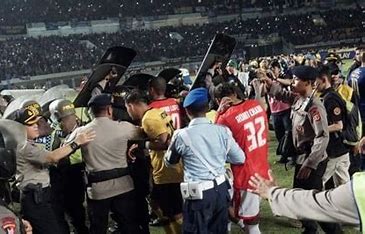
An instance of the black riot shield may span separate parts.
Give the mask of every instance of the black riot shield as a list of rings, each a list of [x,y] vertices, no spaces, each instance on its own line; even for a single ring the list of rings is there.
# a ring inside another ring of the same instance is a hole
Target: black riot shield
[[[164,78],[166,81],[166,94],[165,92],[166,97],[177,97],[181,90],[188,90],[188,88],[184,86],[184,81],[183,79],[181,70],[174,68],[168,68],[159,72],[157,76]]]
[[[226,66],[236,45],[236,41],[235,38],[229,36],[224,34],[219,33],[215,36],[210,45],[202,63],[198,71],[196,78],[192,84],[191,89],[194,89],[200,87],[205,87],[205,77],[209,69],[211,69],[215,64],[219,64],[223,70]]]
[[[90,99],[93,91],[97,86],[98,88],[98,83],[103,80],[106,76],[110,75],[106,86],[104,92],[112,93],[112,92],[116,85],[120,80],[127,69],[132,62],[136,55],[136,51],[130,48],[122,47],[118,46],[116,47],[112,47],[107,50],[99,61],[98,65],[94,68],[82,90],[80,92],[74,101],[75,107],[86,107],[87,103]]]
[[[136,74],[135,74],[126,79],[122,84],[122,86],[132,89],[134,88],[139,89],[143,91],[147,91],[148,87],[148,84],[151,79],[155,77],[154,76],[149,74],[143,73],[138,73]]]

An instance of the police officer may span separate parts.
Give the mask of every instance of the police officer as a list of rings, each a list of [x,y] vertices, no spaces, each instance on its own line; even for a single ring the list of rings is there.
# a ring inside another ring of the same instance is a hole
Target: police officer
[[[316,80],[317,89],[321,92],[320,96],[326,109],[329,134],[329,142],[326,151],[328,155],[329,159],[325,173],[323,177],[323,181],[324,185],[332,176],[335,187],[345,183],[351,179],[348,171],[350,164],[349,151],[343,141],[342,130],[344,129],[345,121],[346,104],[336,91],[331,86],[331,82],[329,69],[326,65],[319,67],[319,75]]]
[[[6,203],[4,202],[5,198],[3,196],[10,192],[7,188],[8,186],[6,185],[14,176],[16,172],[16,149],[24,147],[26,140],[26,135],[24,127],[20,124],[13,121],[7,120],[0,120],[0,165],[4,165],[0,167],[0,181],[1,187],[5,191],[1,191],[0,204],[0,216],[1,224],[0,232],[5,234],[10,233],[21,233],[32,234],[32,227],[29,222],[25,220],[21,220],[12,210],[8,208]]]
[[[49,172],[47,167],[52,163],[56,163],[61,159],[66,157],[75,151],[82,145],[87,144],[93,140],[95,136],[93,131],[80,131],[70,143],[53,151],[48,151],[35,145],[34,141],[39,135],[38,125],[37,124],[40,118],[39,113],[36,108],[29,106],[19,110],[16,114],[16,121],[21,123],[25,126],[27,133],[27,142],[24,148],[18,149],[17,162],[17,178],[21,192],[21,207],[24,217],[31,222],[35,233],[61,233],[61,231],[50,202],[50,179]]]
[[[364,234],[365,226],[365,195],[363,186],[365,178],[365,172],[359,172],[354,174],[352,180],[334,189],[324,191],[310,190],[279,188],[272,177],[268,180],[263,178],[257,174],[251,178],[250,183],[252,187],[251,191],[258,194],[263,198],[268,199],[272,212],[278,216],[284,216],[295,219],[308,220],[314,220],[324,222],[333,222],[359,226]]]
[[[173,137],[165,157],[165,161],[167,165],[177,164],[182,159],[184,166],[184,183],[181,184],[181,191],[185,199],[183,207],[183,214],[184,218],[183,229],[183,233],[226,233],[228,221],[228,183],[225,178],[225,161],[235,164],[242,164],[245,160],[245,155],[233,138],[229,129],[222,126],[212,124],[205,116],[208,105],[208,91],[204,88],[196,88],[189,93],[184,101],[183,105],[191,121],[188,127],[176,132]]]
[[[318,73],[315,68],[308,66],[297,66],[292,68],[293,80],[293,88],[296,95],[289,91],[283,90],[278,84],[272,83],[270,79],[265,79],[270,89],[269,95],[292,104],[292,111],[291,115],[293,130],[292,128],[293,142],[296,152],[296,162],[293,185],[294,188],[313,189],[322,190],[322,178],[326,169],[327,161],[328,161],[326,151],[329,139],[328,126],[326,112],[324,107],[320,100],[314,96],[313,86]],[[316,223],[311,221],[302,221],[303,227],[305,228],[304,233],[317,233],[317,227]],[[334,233],[337,231],[329,225],[320,224],[326,233]]]
[[[81,151],[78,150],[67,158],[63,159],[55,166],[50,168],[52,191],[54,202],[55,211],[59,217],[60,220],[64,220],[65,212],[70,216],[73,225],[78,234],[89,233],[85,223],[85,209],[83,205],[85,198],[85,188],[82,171],[84,170],[84,165],[82,161]],[[74,106],[71,101],[63,99],[54,100],[50,105],[50,112],[52,116],[58,123],[54,132],[54,136],[58,138],[59,145],[53,145],[53,148],[58,148],[70,135],[79,125]],[[64,222],[65,229],[69,230],[67,222]]]
[[[90,233],[102,234],[107,232],[109,210],[113,212],[118,223],[123,223],[126,229],[126,233],[140,233],[141,231],[137,223],[136,203],[133,182],[127,166],[127,143],[129,139],[134,139],[139,137],[139,131],[137,127],[127,122],[117,122],[112,120],[113,112],[111,96],[107,94],[101,94],[92,97],[88,104],[92,114],[96,117],[91,122],[83,127],[77,128],[71,135],[68,140],[73,139],[73,136],[84,129],[93,129],[96,133],[96,137],[94,141],[82,148],[82,155],[86,166],[88,183],[87,186],[88,209],[90,221]]]

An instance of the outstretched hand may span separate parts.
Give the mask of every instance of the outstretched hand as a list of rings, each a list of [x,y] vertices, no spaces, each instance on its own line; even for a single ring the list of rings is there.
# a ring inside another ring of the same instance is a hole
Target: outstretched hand
[[[270,169],[268,172],[269,180],[265,179],[257,173],[253,176],[252,175],[249,181],[249,185],[253,188],[252,189],[248,189],[248,191],[259,195],[261,197],[267,199],[269,198],[269,189],[273,187],[277,186],[276,182],[272,175],[272,171]]]
[[[26,234],[30,234],[34,233],[32,231],[32,227],[29,221],[22,219],[23,227],[24,225],[24,230]]]
[[[90,129],[86,129],[86,130],[81,131],[77,134],[74,142],[78,144],[79,146],[84,145],[94,140],[96,136],[96,134],[94,130]]]
[[[127,155],[129,159],[132,163],[134,163],[136,159],[135,152],[137,148],[138,150],[138,144],[134,144],[130,146],[128,150]]]

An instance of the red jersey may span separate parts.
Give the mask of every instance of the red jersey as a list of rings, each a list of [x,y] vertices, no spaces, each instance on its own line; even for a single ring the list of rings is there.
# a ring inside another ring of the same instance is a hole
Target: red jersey
[[[156,100],[152,101],[149,105],[150,107],[155,108],[161,109],[165,111],[171,118],[173,122],[175,130],[176,129],[180,129],[181,127],[181,113],[180,108],[175,98],[166,98],[166,99]]]
[[[269,167],[268,158],[268,121],[266,113],[257,100],[248,100],[232,106],[222,114],[218,115],[217,119],[217,123],[228,127],[232,132],[234,138],[246,155],[246,162],[242,165],[232,165],[232,170],[234,178],[234,188],[239,189],[243,189],[245,190],[249,188],[248,182],[251,176],[257,173],[268,179],[268,171]]]

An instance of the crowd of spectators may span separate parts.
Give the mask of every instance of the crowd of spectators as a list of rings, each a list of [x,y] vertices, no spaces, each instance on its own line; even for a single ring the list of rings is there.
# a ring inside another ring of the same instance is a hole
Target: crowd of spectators
[[[26,38],[8,39],[0,42],[0,75],[1,79],[23,76],[29,76],[84,69],[89,69],[97,62],[106,48],[118,45],[134,48],[139,53],[134,61],[141,62],[153,61],[168,58],[188,57],[204,55],[213,36],[220,31],[232,35],[246,34],[246,38],[253,38],[264,37],[273,33],[277,33],[288,41],[296,45],[308,44],[333,40],[348,39],[359,39],[363,36],[365,17],[361,9],[352,9],[350,10],[343,10],[319,12],[313,14],[287,15],[218,23],[195,26],[165,27],[155,30],[122,31],[117,33],[105,34],[72,35],[65,37],[55,36],[36,38]],[[182,41],[170,36],[171,31],[182,35]],[[321,24],[316,24],[313,19],[313,15],[324,20]]]
[[[172,14],[201,12],[202,13],[213,13],[217,14],[224,13],[237,13],[244,8],[259,8],[269,10],[269,9],[280,8],[285,4],[289,7],[294,6],[301,6],[305,1],[310,3],[314,0],[257,0],[253,1],[237,0],[225,0],[223,1],[217,0],[126,0],[67,0],[2,0],[0,10],[0,25],[10,26],[11,25],[23,25],[27,23],[42,22],[75,21],[100,20],[109,17],[127,17],[150,16],[158,16]]]

